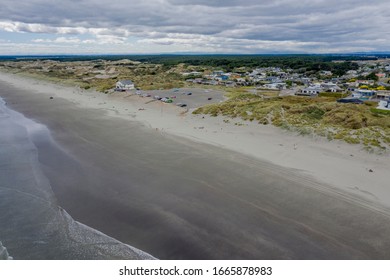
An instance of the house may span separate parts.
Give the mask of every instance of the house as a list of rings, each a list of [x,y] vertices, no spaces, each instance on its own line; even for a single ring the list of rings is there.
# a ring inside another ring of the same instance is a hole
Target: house
[[[337,84],[329,82],[325,83],[322,83],[321,86],[322,89],[327,92],[331,92],[333,93],[342,91],[342,90]]]
[[[279,90],[286,89],[286,83],[268,83],[270,84],[266,84],[262,87],[264,88],[272,90]]]
[[[282,83],[282,81],[279,77],[273,76],[269,76],[265,78],[267,79],[266,80],[270,82],[271,83]]]
[[[214,79],[218,81],[227,81],[229,78],[229,76],[225,75],[219,75],[221,76],[216,76]]]
[[[337,93],[335,92],[340,92],[343,90],[338,86],[333,86],[335,87],[331,87],[326,90],[328,92]]]
[[[203,78],[197,78],[193,79],[188,79],[185,81],[191,82],[195,84],[202,84],[204,82]]]
[[[374,85],[375,82],[372,80],[357,80],[356,82],[357,86],[362,85],[372,85],[370,86]]]
[[[230,79],[232,80],[236,79],[241,78],[241,75],[237,73],[233,73],[230,75]]]
[[[377,109],[386,110],[390,110],[390,101],[388,100],[382,100],[380,101],[379,101]]]
[[[135,87],[134,83],[130,80],[121,80],[116,83],[116,88],[114,89],[121,91],[130,90],[135,89]]]
[[[236,82],[232,81],[227,81],[225,84],[226,87],[235,87],[236,86]]]
[[[213,71],[212,75],[215,76],[219,76],[224,75],[224,71],[220,70],[216,70],[218,71]]]
[[[214,80],[203,80],[202,84],[209,85],[218,85],[218,81]]]
[[[311,79],[309,78],[303,77],[302,79],[301,77],[301,82],[306,85],[309,85],[311,81]]]
[[[241,78],[239,78],[235,80],[237,86],[238,85],[245,86],[251,84],[245,80],[247,79]]]
[[[321,86],[315,85],[314,86],[310,86],[303,89],[299,92],[296,93],[296,95],[310,96],[317,95],[324,90],[323,89]]]
[[[384,100],[390,100],[390,91],[380,90],[381,91],[377,91],[377,99]]]
[[[386,76],[386,74],[384,73],[376,73],[375,76],[377,76],[379,78],[385,78]]]
[[[374,96],[375,96],[376,92],[377,91],[362,89],[357,89],[359,90],[356,90],[352,93],[352,97],[355,98],[364,99],[368,99]]]

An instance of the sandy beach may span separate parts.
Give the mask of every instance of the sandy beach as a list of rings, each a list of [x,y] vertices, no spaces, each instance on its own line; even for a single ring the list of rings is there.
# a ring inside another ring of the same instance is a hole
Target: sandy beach
[[[61,146],[68,159],[55,153],[44,143],[36,143],[40,162],[58,202],[74,219],[161,259],[390,259],[390,195],[388,171],[390,167],[389,154],[379,155],[367,153],[360,146],[295,135],[274,127],[217,117],[194,115],[182,108],[125,93],[105,94],[56,85],[0,72],[0,96],[7,102],[7,106],[48,127],[55,141]]]
[[[0,79],[20,88],[63,98],[80,107],[103,110],[105,114],[129,120],[135,120],[163,134],[175,135],[188,138],[195,142],[206,143],[234,151],[281,166],[299,170],[303,173],[334,187],[375,202],[375,204],[390,207],[390,190],[388,186],[389,179],[387,173],[390,168],[389,153],[382,155],[371,154],[365,151],[362,146],[349,144],[339,141],[330,142],[325,139],[299,136],[272,126],[265,126],[237,119],[224,122],[229,118],[219,117],[206,117],[185,113],[188,109],[178,108],[172,105],[159,102],[154,102],[150,99],[124,93],[108,95],[92,91],[87,91],[76,88],[70,88],[8,74],[1,73]],[[370,168],[375,172],[369,172]]]

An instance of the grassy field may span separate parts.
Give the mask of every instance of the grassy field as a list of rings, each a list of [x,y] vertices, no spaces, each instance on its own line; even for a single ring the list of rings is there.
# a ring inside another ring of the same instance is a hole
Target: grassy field
[[[258,93],[257,95],[241,91],[236,91],[232,90],[229,94],[229,100],[222,103],[205,106],[194,111],[195,114],[208,114],[214,116],[221,115],[231,117],[238,117],[250,121],[254,121],[265,125],[270,124],[305,135],[319,135],[325,137],[330,140],[337,139],[350,143],[357,144],[363,144],[369,151],[381,151],[388,150],[390,146],[390,116],[389,112],[376,109],[377,102],[367,102],[361,105],[353,104],[342,104],[336,102],[337,97],[319,97],[315,98],[290,96],[282,97],[273,97]]]

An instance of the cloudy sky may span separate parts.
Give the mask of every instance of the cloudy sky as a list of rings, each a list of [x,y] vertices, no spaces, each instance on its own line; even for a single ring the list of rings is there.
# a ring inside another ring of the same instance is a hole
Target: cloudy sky
[[[115,53],[124,54],[189,52],[212,53],[325,53],[375,51],[390,51],[390,0],[239,0],[191,0],[62,0],[0,0],[0,55],[21,54],[104,54]]]

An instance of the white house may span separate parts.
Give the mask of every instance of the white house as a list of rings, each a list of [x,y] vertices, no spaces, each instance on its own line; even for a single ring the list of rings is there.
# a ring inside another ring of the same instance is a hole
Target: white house
[[[342,90],[337,84],[329,82],[325,83],[322,83],[321,86],[322,89],[327,92],[333,92],[333,93],[342,91]]]
[[[337,93],[335,92],[340,92],[343,90],[338,86],[333,86],[335,87],[331,87],[327,89],[328,92]]]
[[[384,100],[380,101],[379,101],[377,109],[388,110],[390,110],[390,101]]]
[[[377,99],[385,100],[386,99],[390,100],[390,91],[377,91]]]
[[[310,86],[301,90],[301,91],[296,93],[296,95],[302,95],[309,96],[318,95],[321,91],[322,93],[323,89],[322,87],[318,85],[313,85],[315,86]]]
[[[134,83],[130,80],[121,80],[116,83],[116,89],[119,90],[130,90],[135,89],[135,87]]]

